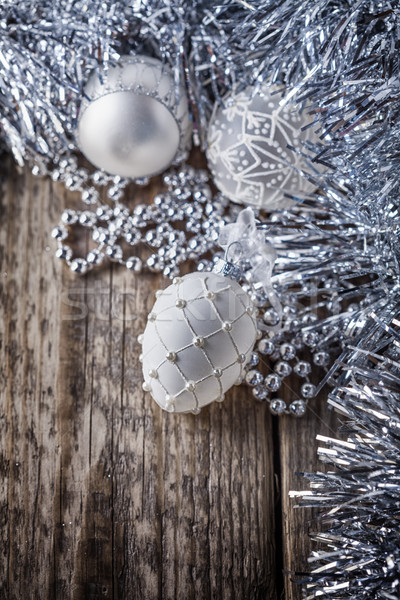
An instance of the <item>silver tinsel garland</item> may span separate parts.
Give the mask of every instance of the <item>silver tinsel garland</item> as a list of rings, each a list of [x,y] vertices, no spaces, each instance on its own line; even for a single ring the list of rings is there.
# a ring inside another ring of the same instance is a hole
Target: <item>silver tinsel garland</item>
[[[281,294],[289,292],[312,303],[318,318],[294,325],[294,333],[314,333],[339,355],[325,377],[334,386],[328,402],[346,418],[347,441],[323,438],[326,447],[319,450],[320,458],[334,466],[334,472],[308,474],[312,490],[293,493],[305,505],[323,509],[325,530],[314,537],[325,547],[312,556],[313,573],[303,579],[310,598],[399,598],[400,590],[399,518],[400,514],[400,336],[399,198],[400,176],[400,1],[368,0],[283,0],[200,2],[158,1],[86,2],[67,0],[55,4],[51,0],[3,2],[0,8],[0,121],[3,137],[19,163],[30,162],[38,173],[48,171],[76,152],[74,133],[82,90],[92,69],[114,64],[122,54],[138,51],[160,57],[174,68],[175,79],[185,81],[195,127],[194,140],[203,146],[212,104],[235,86],[261,85],[267,78],[288,88],[289,98],[306,101],[318,125],[323,144],[304,148],[310,162],[310,177],[320,190],[304,205],[259,218],[279,256],[273,282]],[[319,162],[329,168],[320,176],[312,167]],[[323,313],[329,301],[329,316]]]
[[[327,549],[314,552],[310,562],[317,565],[303,581],[307,584],[308,598],[322,597],[337,598],[378,598],[394,600],[399,597],[400,575],[400,392],[400,341],[399,298],[397,292],[379,313],[372,312],[359,337],[345,352],[341,358],[343,368],[335,389],[328,402],[346,418],[346,440],[318,437],[325,445],[317,451],[321,459],[336,469],[325,473],[306,474],[311,484],[311,491],[291,493],[302,498],[301,505],[318,507],[324,510],[321,520],[324,525],[323,532],[312,536]]]
[[[333,140],[319,156],[337,168],[321,183],[328,208],[329,219],[337,220],[328,234],[327,268],[339,275],[338,294],[344,293],[351,279],[364,295],[359,308],[348,320],[343,349],[328,376],[335,385],[328,402],[346,418],[347,440],[321,438],[326,447],[319,450],[321,458],[336,469],[327,473],[308,474],[312,490],[292,494],[302,498],[301,506],[316,506],[323,509],[324,531],[313,536],[324,548],[311,556],[312,574],[302,579],[307,588],[307,598],[398,598],[400,593],[399,517],[400,395],[399,279],[398,248],[399,219],[398,110],[399,62],[396,50],[399,45],[400,6],[398,2],[327,3],[324,7],[330,15],[314,2],[312,15],[306,2],[299,11],[309,17],[308,30],[298,42],[305,49],[306,39],[315,39],[323,31],[309,73],[292,84],[299,94],[308,96],[321,123],[321,130],[330,134]],[[310,220],[316,226],[315,213]],[[311,234],[306,247],[311,248]],[[318,263],[317,271],[324,271]]]

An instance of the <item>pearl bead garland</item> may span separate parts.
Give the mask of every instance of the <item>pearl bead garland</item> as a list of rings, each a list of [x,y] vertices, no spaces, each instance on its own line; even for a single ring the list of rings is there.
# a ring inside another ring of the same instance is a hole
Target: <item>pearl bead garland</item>
[[[228,201],[219,195],[213,198],[208,175],[204,170],[183,166],[178,170],[169,170],[162,178],[167,191],[156,194],[151,205],[137,204],[131,213],[120,201],[129,180],[105,175],[100,179],[98,170],[90,176],[88,172],[80,173],[79,184],[73,185],[91,205],[91,209],[82,211],[67,209],[62,213],[60,224],[52,230],[52,236],[57,242],[56,256],[67,263],[72,271],[83,275],[106,260],[119,263],[132,272],[139,273],[146,269],[152,272],[160,272],[171,279],[179,273],[180,265],[189,259],[197,261],[200,267],[209,269],[210,261],[200,261],[200,257],[215,248],[219,230],[224,224],[224,214]],[[68,239],[78,225],[91,231],[92,240],[98,245],[84,257],[74,257]],[[108,194],[111,205],[101,204],[98,190],[90,184],[109,186]],[[141,246],[152,251],[144,261],[135,254]],[[77,165],[71,160],[65,167],[65,173],[78,171]],[[124,244],[130,249],[126,258],[122,250]],[[54,176],[56,180],[62,177],[61,173]],[[89,198],[88,189],[93,190]]]

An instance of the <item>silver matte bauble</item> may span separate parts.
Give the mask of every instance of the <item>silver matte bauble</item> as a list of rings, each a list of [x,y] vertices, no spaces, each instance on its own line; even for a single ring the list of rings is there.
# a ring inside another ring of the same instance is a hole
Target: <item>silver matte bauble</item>
[[[305,166],[303,158],[288,148],[288,144],[298,150],[302,150],[302,143],[308,140],[317,140],[311,127],[302,132],[302,128],[311,122],[305,111],[299,112],[298,107],[288,104],[280,105],[281,95],[272,93],[276,88],[265,83],[257,93],[250,87],[239,93],[224,97],[224,107],[216,105],[209,124],[207,158],[216,185],[222,193],[235,202],[269,210],[289,206],[293,202],[285,197],[285,192],[301,199],[307,193],[313,191],[314,187],[292,167],[301,170]]]
[[[225,392],[241,378],[254,346],[257,330],[254,307],[250,298],[237,282],[216,273],[200,273],[196,272],[175,279],[173,284],[157,295],[157,299],[149,317],[142,339],[143,387],[163,409],[173,412],[199,412],[200,408],[214,401],[222,401]]]
[[[92,164],[110,174],[131,178],[141,178],[151,176],[163,171],[172,163],[181,159],[190,145],[191,128],[186,92],[182,84],[179,90],[179,100],[176,96],[176,85],[170,69],[158,60],[144,56],[128,56],[120,59],[118,65],[105,70],[93,72],[85,88],[78,121],[77,142],[81,151]]]

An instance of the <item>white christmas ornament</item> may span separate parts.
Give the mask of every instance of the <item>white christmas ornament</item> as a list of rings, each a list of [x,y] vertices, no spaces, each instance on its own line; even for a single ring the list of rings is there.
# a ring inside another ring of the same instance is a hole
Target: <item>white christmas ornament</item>
[[[216,105],[209,124],[207,158],[216,185],[222,193],[235,202],[266,209],[282,208],[290,205],[292,201],[284,197],[285,193],[301,198],[315,188],[293,168],[300,169],[304,168],[304,158],[288,149],[289,145],[301,151],[303,141],[310,140],[316,141],[316,136],[311,127],[302,131],[303,127],[310,124],[311,120],[304,112],[299,112],[299,108],[290,104],[279,104],[282,98],[280,94],[271,94],[278,89],[265,83],[255,95],[253,88],[249,87],[240,93],[228,95],[224,100],[225,108]]]
[[[199,412],[200,408],[216,400],[223,400],[225,392],[240,379],[254,346],[257,331],[255,315],[256,311],[249,296],[236,281],[215,272],[205,273],[194,272],[174,280],[173,284],[163,291],[159,291],[142,338],[143,387],[163,409],[173,412]]]
[[[163,171],[173,162],[179,162],[189,147],[191,134],[191,125],[189,117],[187,97],[184,87],[180,86],[178,99],[174,78],[169,67],[158,60],[144,56],[127,56],[121,58],[117,66],[93,72],[85,88],[80,111],[77,135],[77,143],[82,152],[91,163],[111,174],[132,178],[141,178],[151,176]]]

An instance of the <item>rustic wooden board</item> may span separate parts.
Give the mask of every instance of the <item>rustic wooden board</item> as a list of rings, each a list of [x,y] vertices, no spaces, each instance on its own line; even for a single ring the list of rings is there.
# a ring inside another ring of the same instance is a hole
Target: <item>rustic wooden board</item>
[[[266,406],[256,403],[246,389],[236,388],[222,405],[212,405],[196,417],[165,414],[142,392],[137,336],[144,328],[145,320],[161,278],[151,275],[135,276],[114,265],[79,279],[53,257],[54,245],[48,236],[64,206],[70,206],[75,197],[49,181],[33,178],[26,169],[18,172],[9,161],[0,202],[0,285],[2,317],[0,321],[0,474],[0,599],[74,599],[244,599],[301,598],[300,589],[286,577],[285,590],[282,569],[303,569],[309,550],[307,512],[294,510],[287,491],[305,486],[293,473],[317,468],[315,435],[335,426],[323,403],[316,404],[317,417],[311,412],[302,420],[271,418]]]
[[[319,526],[313,518],[317,513],[310,509],[296,508],[297,501],[289,497],[289,490],[300,490],[308,488],[307,482],[299,473],[303,472],[324,471],[327,467],[316,460],[316,452],[318,445],[315,439],[317,433],[328,436],[337,437],[338,426],[338,418],[336,413],[327,410],[325,398],[323,397],[314,401],[309,407],[307,414],[302,419],[294,419],[286,416],[279,420],[279,455],[281,490],[281,524],[285,590],[286,594],[285,598],[292,600],[298,600],[302,599],[301,588],[295,581],[293,571],[302,572],[310,571],[310,566],[307,561],[313,547],[308,536],[308,532],[315,532]],[[292,394],[290,389],[286,388],[287,397]]]

